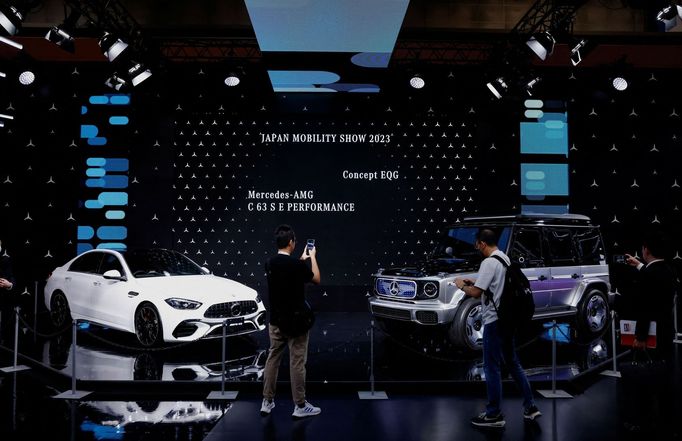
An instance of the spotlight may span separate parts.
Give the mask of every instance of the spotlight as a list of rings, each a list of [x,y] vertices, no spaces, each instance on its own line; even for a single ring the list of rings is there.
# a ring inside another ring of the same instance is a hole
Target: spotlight
[[[225,78],[224,83],[229,87],[234,87],[240,84],[240,78],[235,74],[230,74]]]
[[[535,89],[541,81],[541,77],[534,77],[525,85],[525,89],[528,95],[532,97],[535,92]]]
[[[620,91],[625,91],[628,87],[628,83],[626,79],[623,77],[619,76],[612,79],[612,85],[615,90]]]
[[[548,32],[546,31],[542,33],[536,34],[529,39],[525,44],[543,61],[552,54],[554,48],[555,40],[553,36]]]
[[[54,26],[46,33],[45,39],[55,44],[61,48],[69,52],[74,53],[75,51],[75,46],[73,37],[59,26]]]
[[[134,62],[133,66],[128,70],[128,76],[130,79],[132,85],[134,88],[152,76],[152,72],[149,69],[145,68],[143,64]]]
[[[126,50],[129,45],[118,38],[117,38],[108,32],[105,32],[103,36],[99,41],[99,45],[101,48],[105,56],[111,63]]]
[[[415,74],[410,80],[409,82],[411,86],[412,87],[416,89],[421,89],[425,86],[425,82],[423,78],[417,74]]]
[[[35,74],[31,71],[23,71],[19,76],[19,81],[22,85],[27,86],[32,84],[35,80]]]
[[[588,45],[588,40],[582,39],[576,43],[571,50],[570,55],[570,59],[573,66],[577,66],[581,62],[588,52],[590,52],[594,45]]]
[[[501,99],[503,95],[508,91],[508,87],[503,77],[498,77],[498,78],[486,84],[488,88],[493,94],[496,98]]]
[[[117,91],[119,91],[124,87],[126,86],[126,81],[122,78],[116,73],[115,72],[112,76],[105,81],[105,85]]]
[[[0,72],[0,78],[5,78],[6,76],[7,75],[3,72]]]
[[[666,32],[671,30],[680,24],[680,22],[682,19],[682,6],[673,4],[671,4],[664,8],[657,14],[656,19],[659,23],[659,27]]]
[[[3,43],[13,47],[19,50],[21,50],[23,49],[23,45],[0,35],[0,43]]]
[[[0,27],[4,33],[10,36],[16,35],[20,29],[24,18],[24,14],[20,10],[13,6],[5,7],[7,6],[0,6]]]

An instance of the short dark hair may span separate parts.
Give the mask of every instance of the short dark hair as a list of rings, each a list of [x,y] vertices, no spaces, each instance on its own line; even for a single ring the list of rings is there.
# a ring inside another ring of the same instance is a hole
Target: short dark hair
[[[495,232],[489,229],[484,228],[480,229],[476,237],[476,240],[485,243],[490,246],[497,246],[497,236]]]
[[[663,231],[654,230],[646,232],[643,239],[643,244],[655,258],[667,258],[671,252],[670,249],[670,243],[668,237]]]
[[[278,249],[283,249],[287,247],[290,241],[295,241],[296,239],[295,234],[292,228],[289,225],[283,224],[278,226],[275,230],[274,234],[276,243]]]

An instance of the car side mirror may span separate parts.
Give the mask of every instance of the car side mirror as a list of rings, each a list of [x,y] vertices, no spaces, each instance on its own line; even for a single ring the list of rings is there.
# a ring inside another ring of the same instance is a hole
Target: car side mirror
[[[207,275],[211,274],[211,272],[208,268],[204,267],[201,267],[201,271],[205,274]]]
[[[126,277],[122,276],[120,272],[115,269],[114,269],[106,271],[103,275],[103,277],[108,280],[112,280],[125,281],[127,280]]]
[[[452,247],[448,246],[445,250],[445,254],[452,257],[454,251]]]

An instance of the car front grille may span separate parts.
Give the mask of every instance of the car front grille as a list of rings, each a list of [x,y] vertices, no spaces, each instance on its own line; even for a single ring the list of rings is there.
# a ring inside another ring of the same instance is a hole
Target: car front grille
[[[405,320],[407,321],[411,320],[410,310],[406,310],[391,308],[383,306],[373,305],[372,307],[372,311],[374,315],[385,317],[401,320]]]
[[[438,316],[436,312],[432,311],[417,311],[416,314],[416,320],[423,324],[437,324],[438,322]]]
[[[205,311],[204,317],[209,318],[226,318],[243,316],[251,314],[257,311],[258,307],[256,301],[236,301],[232,302],[226,302],[212,305]]]
[[[378,278],[375,284],[375,288],[378,295],[388,297],[406,299],[410,299],[415,298],[417,290],[417,286],[416,282],[408,280],[400,280],[384,278]]]

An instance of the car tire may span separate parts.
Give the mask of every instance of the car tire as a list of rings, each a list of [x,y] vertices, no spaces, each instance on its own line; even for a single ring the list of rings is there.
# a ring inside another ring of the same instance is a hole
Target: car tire
[[[50,300],[50,318],[52,323],[55,328],[62,329],[72,322],[69,303],[64,293],[60,291],[55,291]]]
[[[609,326],[609,319],[610,309],[606,295],[598,289],[590,289],[583,297],[579,303],[576,321],[577,330],[582,333],[591,336],[602,333]]]
[[[163,341],[163,329],[160,317],[158,311],[154,305],[148,302],[146,302],[139,305],[135,312],[134,319],[135,334],[139,343],[144,347],[152,347],[160,345]]]
[[[456,312],[455,317],[449,329],[449,337],[452,343],[458,346],[466,348],[473,351],[478,351],[482,350],[483,333],[483,327],[480,299],[468,298],[461,302]]]

